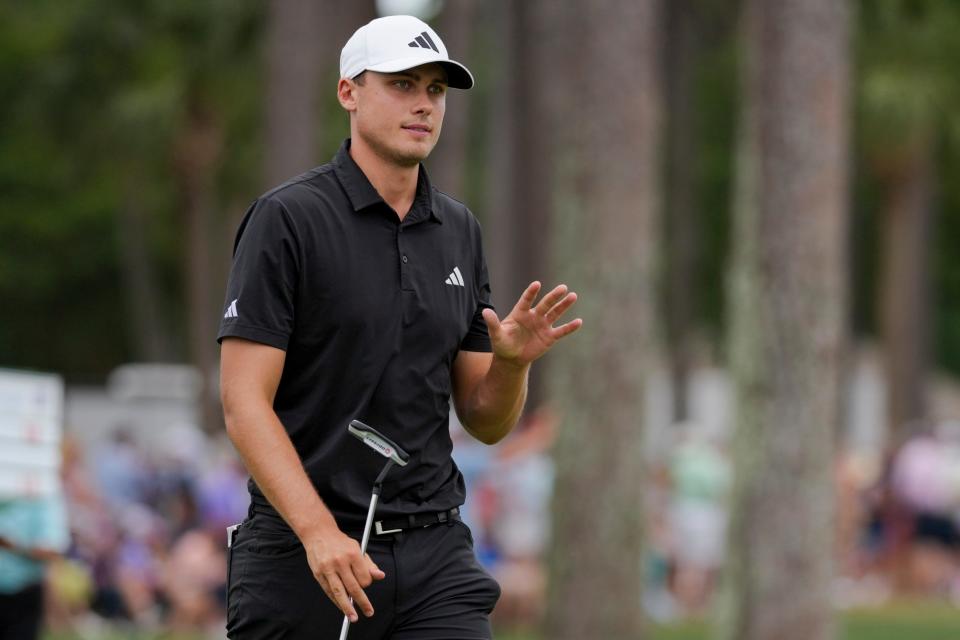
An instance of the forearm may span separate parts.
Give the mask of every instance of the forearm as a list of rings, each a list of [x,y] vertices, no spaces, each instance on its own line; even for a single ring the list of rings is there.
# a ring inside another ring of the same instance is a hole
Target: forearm
[[[228,435],[242,458],[248,471],[271,504],[280,514],[302,541],[338,527],[335,519],[323,503],[303,468],[302,463],[282,424],[271,407],[258,402],[233,407],[225,403],[225,417]]]
[[[516,425],[525,404],[530,364],[518,365],[494,355],[486,373],[477,384],[461,412],[461,421],[469,433],[482,442],[493,445],[504,438]]]
[[[27,546],[20,546],[6,538],[0,536],[0,548],[29,559],[41,562],[47,562],[55,560],[61,557],[63,553],[51,548]]]

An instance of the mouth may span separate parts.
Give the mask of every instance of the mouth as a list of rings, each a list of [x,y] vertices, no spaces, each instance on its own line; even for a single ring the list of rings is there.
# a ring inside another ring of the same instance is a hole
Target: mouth
[[[403,129],[409,132],[418,137],[425,137],[429,135],[432,131],[431,127],[425,124],[410,124],[402,126]]]

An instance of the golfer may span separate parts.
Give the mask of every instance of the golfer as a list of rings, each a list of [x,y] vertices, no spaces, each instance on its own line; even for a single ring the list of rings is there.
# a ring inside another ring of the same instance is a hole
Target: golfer
[[[475,560],[471,533],[457,516],[465,494],[463,477],[452,460],[448,421],[450,398],[467,430],[483,443],[494,444],[509,433],[523,409],[530,364],[582,324],[580,319],[559,323],[577,297],[562,284],[541,296],[541,284],[532,282],[503,320],[493,311],[478,222],[464,205],[432,186],[423,166],[442,129],[447,88],[470,89],[475,82],[465,66],[450,59],[441,38],[425,23],[408,15],[376,19],[357,30],[342,49],[337,96],[350,121],[350,135],[332,160],[277,187],[255,200],[239,227],[220,332],[222,397],[228,433],[250,472],[251,513],[232,536],[228,578],[228,636],[232,638],[335,638],[345,614],[351,619],[350,639],[442,640],[491,638],[489,615],[500,594],[499,586]],[[346,430],[353,418],[372,426],[409,452],[409,463],[392,471],[384,484],[366,557],[359,546],[372,484],[384,463]]]

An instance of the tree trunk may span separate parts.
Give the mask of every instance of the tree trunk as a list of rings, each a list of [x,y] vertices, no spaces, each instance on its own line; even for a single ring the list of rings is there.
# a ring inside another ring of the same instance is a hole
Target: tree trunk
[[[322,77],[322,70],[330,63],[320,57],[325,42],[331,35],[325,27],[328,23],[322,19],[322,4],[313,0],[272,0],[269,4],[266,34],[266,110],[264,176],[269,188],[312,168],[317,162],[318,118],[318,90]]]
[[[213,292],[221,290],[214,283],[215,272],[212,255],[214,244],[216,216],[216,192],[215,181],[223,150],[222,130],[217,114],[194,95],[189,99],[184,126],[175,144],[173,161],[186,238],[186,267],[184,275],[187,289],[188,339],[190,358],[201,374],[203,383],[201,399],[203,427],[211,431],[223,424],[215,383],[218,363],[215,338],[219,319],[217,311],[221,307],[222,296]]]
[[[548,288],[556,281],[549,259],[550,209],[549,121],[544,115],[550,111],[549,96],[554,77],[538,70],[551,67],[554,63],[541,45],[550,35],[536,15],[537,2],[499,2],[495,37],[499,47],[498,63],[503,86],[494,91],[494,103],[489,127],[491,131],[491,194],[489,235],[492,241],[491,274],[496,306],[502,314],[508,313],[526,286],[538,279]],[[535,409],[543,402],[550,361],[547,357],[536,368],[529,382],[528,407]]]
[[[127,176],[124,187],[124,199],[118,211],[118,235],[122,265],[122,282],[126,297],[127,317],[135,358],[143,362],[174,361],[174,356],[167,320],[163,304],[164,297],[158,285],[147,235],[148,231],[142,196],[139,189],[139,181],[131,176]]]
[[[462,200],[466,198],[464,191],[467,159],[469,114],[476,91],[451,90],[447,93],[445,114],[439,143],[432,153],[428,162],[429,172],[433,184],[442,191]],[[440,18],[439,32],[448,48],[449,55],[456,60],[468,60],[476,28],[477,8],[476,0],[460,0],[454,3],[447,3]]]
[[[664,223],[666,234],[664,305],[665,313],[664,331],[668,352],[673,405],[673,422],[681,422],[688,418],[687,395],[688,380],[693,363],[693,345],[697,297],[702,290],[696,278],[701,229],[696,208],[697,182],[697,151],[695,97],[695,73],[700,44],[697,32],[697,0],[675,0],[666,4],[665,80],[667,113],[666,141],[667,175]]]
[[[880,296],[880,314],[887,388],[887,410],[888,430],[892,442],[896,443],[909,436],[908,426],[929,418],[925,390],[930,361],[930,327],[931,305],[928,258],[934,186],[934,167],[931,137],[920,134],[912,145],[905,145],[894,168],[885,174],[885,198],[883,214],[883,251]]]
[[[623,639],[643,637],[641,552],[643,487],[642,434],[644,374],[650,362],[655,280],[654,269],[659,191],[658,137],[661,108],[660,61],[660,2],[610,1],[600,2],[541,3],[546,34],[553,32],[550,48],[557,72],[546,98],[558,109],[552,126],[557,136],[552,156],[556,163],[553,223],[559,269],[564,281],[580,293],[576,314],[584,318],[584,328],[553,353],[553,396],[561,417],[555,456],[557,467],[546,636],[552,640],[595,638]]]
[[[729,640],[822,640],[834,637],[831,592],[833,546],[832,485],[833,432],[840,415],[841,364],[846,324],[846,222],[848,186],[849,5],[836,0],[747,0],[745,10],[744,96],[739,145],[732,272],[730,282],[730,353],[735,395],[735,481],[726,584],[723,593],[720,637]]]
[[[514,203],[516,174],[521,171],[515,155],[516,143],[514,133],[520,129],[517,101],[510,93],[515,88],[513,68],[517,58],[517,43],[519,28],[516,23],[516,2],[512,0],[492,0],[489,33],[484,35],[487,41],[499,46],[490,46],[491,64],[497,71],[490,75],[501,81],[488,96],[478,90],[478,97],[490,100],[483,107],[489,133],[487,162],[483,163],[488,169],[482,214],[485,228],[485,246],[494,302],[500,315],[508,311],[519,294],[516,271],[517,258],[513,239],[515,226],[523,223],[517,220],[517,209]]]

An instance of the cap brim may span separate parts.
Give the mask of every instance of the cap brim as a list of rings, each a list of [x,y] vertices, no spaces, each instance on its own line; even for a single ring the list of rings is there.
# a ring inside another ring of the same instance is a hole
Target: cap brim
[[[459,89],[471,89],[474,85],[473,76],[465,66],[453,60],[431,60],[418,56],[395,60],[377,65],[368,66],[366,70],[385,73],[389,73],[402,71],[426,64],[437,63],[444,67],[447,72],[449,87]]]

